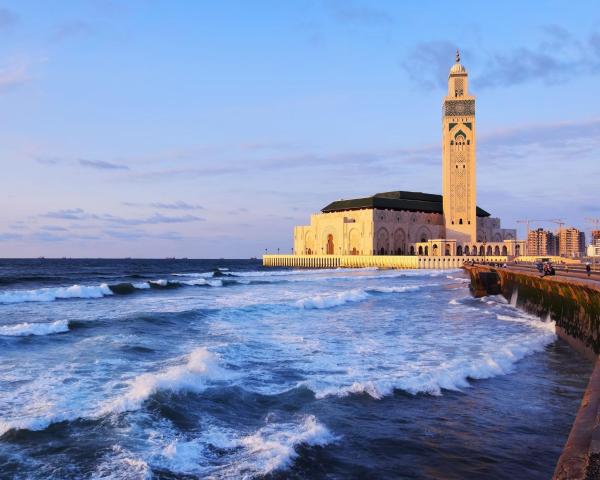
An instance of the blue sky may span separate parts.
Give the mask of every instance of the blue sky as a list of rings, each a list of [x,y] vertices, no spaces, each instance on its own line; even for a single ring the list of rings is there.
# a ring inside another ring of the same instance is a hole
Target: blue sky
[[[332,200],[398,189],[441,193],[441,103],[455,48],[459,47],[477,99],[478,145],[478,203],[513,228],[518,218],[560,218],[583,229],[586,217],[600,217],[600,4],[596,2],[488,2],[413,2],[346,0],[234,1],[85,0],[32,2],[0,2],[0,161],[2,176],[0,230],[0,257],[42,256],[163,257],[246,257],[292,247],[292,229]]]

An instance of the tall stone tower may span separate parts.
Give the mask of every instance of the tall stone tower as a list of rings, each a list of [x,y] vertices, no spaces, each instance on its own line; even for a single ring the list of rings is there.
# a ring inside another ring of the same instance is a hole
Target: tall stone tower
[[[475,104],[475,98],[468,93],[468,75],[466,70],[460,62],[460,56],[457,49],[456,62],[450,69],[448,80],[448,95],[444,98],[442,123],[443,133],[442,155],[443,159],[443,209],[446,233],[446,238],[455,239],[460,243],[475,242],[477,229],[476,205]]]

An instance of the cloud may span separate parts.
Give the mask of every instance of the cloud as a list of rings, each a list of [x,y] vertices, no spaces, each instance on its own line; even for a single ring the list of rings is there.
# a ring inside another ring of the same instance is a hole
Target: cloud
[[[196,204],[190,204],[186,202],[182,201],[176,201],[169,203],[156,202],[150,203],[126,202],[121,203],[126,206],[139,207],[150,207],[158,209],[173,210],[181,210],[185,211],[194,210],[200,210],[204,208],[200,205]]]
[[[0,29],[6,29],[11,27],[17,23],[18,19],[17,15],[9,9],[4,8],[0,8]]]
[[[103,170],[129,170],[129,167],[124,165],[107,162],[108,161],[95,160],[79,159],[78,162],[80,165],[85,167]]]
[[[185,223],[205,221],[204,218],[193,215],[169,216],[157,213],[145,218],[129,218],[117,216],[110,214],[99,214],[89,213],[80,208],[72,208],[52,211],[39,215],[42,218],[46,218],[68,220],[89,220],[102,222],[118,226],[154,225],[163,224]]]
[[[176,241],[183,240],[183,236],[176,232],[149,233],[141,230],[128,230],[124,231],[120,230],[104,230],[104,234],[109,237],[121,240],[134,241],[145,239],[152,239]]]
[[[33,159],[38,163],[42,164],[43,165],[55,165],[62,162],[62,159],[55,157],[37,157]]]
[[[0,233],[0,241],[5,241],[18,240],[22,239],[23,236],[20,234],[12,233],[8,232],[10,233]]]
[[[374,26],[393,25],[395,21],[394,17],[386,11],[370,6],[354,2],[350,0],[327,0],[323,4],[333,17],[340,22],[345,23],[366,26]]]
[[[455,44],[447,41],[432,41],[418,44],[408,55],[401,65],[411,80],[417,85],[427,89],[436,87],[445,88],[447,81],[448,71],[457,48]]]
[[[74,208],[72,209],[64,209],[55,211],[51,211],[44,214],[40,215],[40,217],[47,218],[59,219],[72,220],[79,220],[84,219],[90,217],[83,209],[79,208]]]
[[[82,20],[71,20],[62,23],[57,26],[54,31],[51,38],[54,41],[62,41],[68,39],[72,37],[76,37],[90,34],[93,30],[91,24]]]
[[[18,61],[0,69],[0,92],[6,92],[22,86],[30,81],[31,79],[29,72],[29,64],[23,61]]]
[[[552,25],[543,28],[541,39],[537,45],[522,46],[502,51],[492,52],[483,57],[472,53],[468,50],[464,51],[462,57],[469,59],[469,68],[473,74],[472,79],[474,87],[480,90],[487,88],[511,86],[539,80],[546,84],[564,83],[580,75],[595,75],[600,73],[600,33],[594,32],[583,38],[577,38],[560,26]],[[424,88],[440,87],[445,88],[448,71],[453,59],[453,53],[456,48],[452,42],[441,40],[420,43],[415,46],[401,63],[402,67],[413,82]]]

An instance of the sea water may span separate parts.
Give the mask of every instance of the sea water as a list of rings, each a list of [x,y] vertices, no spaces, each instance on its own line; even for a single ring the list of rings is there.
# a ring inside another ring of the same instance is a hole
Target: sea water
[[[236,478],[548,478],[553,470],[577,410],[591,367],[554,336],[554,324],[523,313],[501,297],[472,298],[462,271],[336,270],[263,269],[257,261],[163,260],[64,260],[0,260],[0,478],[55,479]]]

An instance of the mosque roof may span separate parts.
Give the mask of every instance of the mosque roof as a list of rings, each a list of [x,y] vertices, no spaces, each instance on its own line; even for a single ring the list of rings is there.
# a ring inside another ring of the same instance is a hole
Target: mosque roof
[[[442,195],[418,192],[398,191],[378,193],[369,197],[335,201],[329,204],[320,211],[326,213],[340,211],[364,209],[383,209],[407,211],[433,213],[443,213],[443,199]],[[477,206],[476,213],[477,217],[489,217],[491,214]]]

